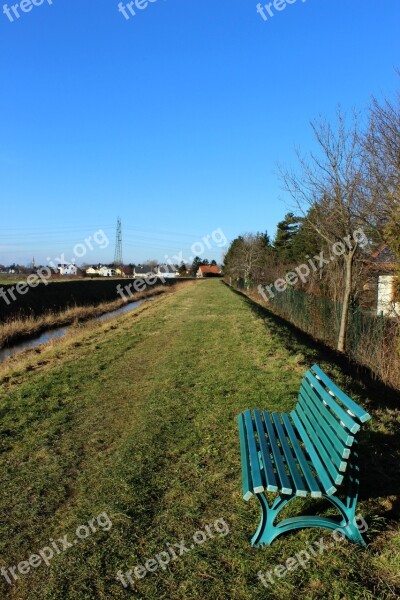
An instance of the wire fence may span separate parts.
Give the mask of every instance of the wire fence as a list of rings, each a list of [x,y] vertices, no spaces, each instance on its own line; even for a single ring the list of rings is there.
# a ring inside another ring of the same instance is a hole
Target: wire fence
[[[346,338],[346,354],[360,364],[368,367],[382,380],[393,387],[400,388],[400,320],[362,311],[358,305],[353,305],[350,310]],[[269,300],[268,307],[276,313],[310,335],[333,348],[337,348],[341,318],[342,306],[326,298],[313,295],[289,287],[286,291],[277,294]],[[257,294],[259,302],[262,297],[258,294],[256,285],[245,286],[243,281],[239,280],[235,287],[246,291],[253,297]]]

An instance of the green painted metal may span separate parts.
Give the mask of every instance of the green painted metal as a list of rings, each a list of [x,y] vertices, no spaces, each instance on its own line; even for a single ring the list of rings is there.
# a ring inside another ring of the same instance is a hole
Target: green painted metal
[[[331,495],[335,493],[336,489],[333,484],[325,467],[318,455],[315,448],[301,422],[295,410],[290,413],[290,414],[307,452],[318,475],[324,491],[327,495]]]
[[[335,416],[329,410],[321,400],[313,391],[313,390],[307,381],[303,380],[301,388],[305,390],[312,401],[314,405],[315,410],[328,422],[330,426],[334,431],[337,437],[341,439],[347,447],[351,447],[354,440],[354,436],[349,434],[346,429],[342,426]]]
[[[293,488],[292,484],[290,481],[286,472],[283,460],[278,443],[274,429],[268,412],[264,411],[263,414],[265,426],[267,432],[273,455],[277,471],[281,484],[281,490],[283,494],[288,495],[292,494]]]
[[[346,444],[349,440],[344,428],[342,428],[338,422],[332,417],[335,427],[331,426],[328,419],[329,412],[320,400],[313,395],[310,395],[305,386],[302,385],[299,396],[302,396],[306,403],[309,411],[312,413],[314,418],[317,422],[319,427],[325,434],[327,436],[341,458],[347,460],[350,455],[350,448]],[[349,446],[353,443],[355,437],[351,436]],[[340,431],[342,431],[344,435],[340,436]]]
[[[314,365],[313,373],[307,372],[300,391],[298,405],[289,415],[273,413],[247,410],[238,419],[239,424],[243,487],[243,496],[247,501],[254,493],[261,505],[261,519],[257,531],[252,540],[252,546],[262,547],[284,533],[301,528],[314,527],[335,530],[339,528],[348,539],[362,546],[365,542],[355,522],[355,514],[358,498],[359,476],[358,449],[357,440],[347,432],[354,431],[355,418],[361,423],[368,413],[356,411],[353,405],[340,399],[341,405],[336,401],[339,397],[321,376],[322,371]],[[276,523],[277,517],[287,504],[299,496],[305,496],[309,494],[313,497],[323,497],[338,510],[339,518],[334,519],[317,516],[303,516],[287,518]],[[334,494],[344,478],[341,473],[346,465],[345,500]],[[281,494],[269,505],[265,492],[276,492],[280,489]],[[348,413],[343,406],[353,414]]]
[[[315,365],[310,369],[336,397],[353,415],[355,417],[362,423],[369,421],[371,417],[364,409],[357,404],[350,398],[333,382],[327,376],[318,365]]]
[[[279,438],[281,447],[293,481],[295,489],[295,495],[301,497],[306,497],[308,492],[306,484],[302,476],[299,471],[288,443],[277,413],[272,413],[272,418],[275,425],[275,428]]]
[[[305,374],[305,378],[331,410],[351,433],[357,433],[360,429],[360,425],[341,407],[310,371]]]
[[[248,455],[248,451],[245,428],[244,418],[241,413],[238,417],[240,440],[241,461],[242,469],[242,481],[243,497],[247,502],[253,495],[253,488],[251,476],[250,465]]]
[[[316,498],[323,497],[319,486],[311,470],[306,457],[299,443],[292,425],[287,414],[282,414],[282,418],[285,428],[285,429],[295,453],[299,464],[301,468],[310,490],[311,496]]]
[[[246,425],[247,439],[252,478],[253,484],[253,490],[255,494],[264,491],[264,486],[261,473],[258,453],[259,449],[257,447],[252,418],[250,410],[246,410],[244,413],[245,425]]]
[[[340,485],[343,480],[343,475],[339,475],[339,470],[336,468],[328,454],[323,445],[315,434],[312,428],[309,420],[302,410],[301,406],[297,405],[296,412],[301,420],[314,447],[317,451],[323,463],[331,478],[335,485]]]
[[[255,497],[259,500],[261,508],[261,517],[259,526],[251,541],[251,546],[261,548],[272,543],[277,537],[283,534],[297,529],[310,528],[321,528],[334,531],[340,529],[343,534],[351,541],[361,546],[367,546],[356,524],[355,519],[356,502],[342,502],[337,496],[322,496],[328,501],[337,509],[341,518],[335,519],[318,516],[305,516],[293,517],[282,520],[275,524],[276,519],[287,504],[297,497],[293,494],[288,497],[278,497],[270,506],[267,499],[264,494],[259,494]],[[351,485],[350,497],[356,499],[358,492],[357,486]]]
[[[315,435],[323,445],[329,455],[331,461],[338,471],[345,472],[347,466],[347,462],[342,460],[341,457],[334,446],[331,440],[335,436],[328,436],[320,426],[312,411],[311,411],[308,403],[301,392],[299,399],[299,406],[301,406],[311,425]]]
[[[254,410],[254,419],[258,435],[260,447],[260,452],[266,480],[266,487],[267,491],[272,492],[278,492],[278,486],[270,454],[270,448],[269,450],[267,439],[263,425],[261,416],[258,410]]]

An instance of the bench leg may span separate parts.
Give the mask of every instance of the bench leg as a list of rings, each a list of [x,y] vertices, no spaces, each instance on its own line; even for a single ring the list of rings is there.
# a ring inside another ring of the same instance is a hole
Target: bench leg
[[[264,493],[256,495],[260,503],[262,513],[259,527],[251,542],[253,547],[262,547],[266,545],[271,545],[274,539],[283,534],[297,529],[310,528],[321,528],[333,530],[347,526],[347,518],[344,517],[341,521],[319,516],[303,516],[287,518],[274,525],[275,520],[286,505],[297,497],[296,495],[279,496],[270,507]],[[344,530],[344,534],[348,537],[346,530]],[[330,496],[325,498],[330,500]],[[340,512],[343,513],[340,507]],[[335,504],[338,509],[339,507]]]
[[[327,498],[341,513],[346,522],[344,528],[347,537],[353,542],[362,546],[366,546],[365,541],[356,523],[356,512],[359,488],[359,477],[360,473],[359,458],[357,440],[355,440],[353,446],[352,454],[349,461],[347,477],[347,494],[344,502],[335,496],[332,496]]]
[[[282,509],[297,496],[293,495],[279,496],[270,507],[264,493],[256,494],[261,506],[261,518],[259,526],[251,541],[252,547],[261,547],[271,544],[273,540],[282,534],[293,530],[310,527],[315,528],[322,528],[334,531],[340,529],[349,540],[361,546],[367,546],[355,522],[355,517],[358,497],[359,477],[358,453],[355,446],[348,468],[347,485],[347,495],[345,501],[335,496],[328,496],[323,493],[323,498],[330,502],[341,514],[341,520],[317,516],[303,516],[284,519],[275,525],[274,523]]]

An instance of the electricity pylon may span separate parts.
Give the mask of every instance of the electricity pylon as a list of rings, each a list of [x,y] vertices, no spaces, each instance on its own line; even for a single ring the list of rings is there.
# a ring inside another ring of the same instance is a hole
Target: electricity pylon
[[[115,248],[114,263],[114,268],[121,267],[122,267],[123,262],[122,255],[122,225],[120,217],[119,216],[117,221],[116,240]]]

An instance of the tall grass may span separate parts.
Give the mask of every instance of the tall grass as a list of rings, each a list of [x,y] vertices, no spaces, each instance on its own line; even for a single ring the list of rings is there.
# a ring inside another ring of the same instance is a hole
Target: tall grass
[[[109,302],[104,302],[94,306],[74,306],[70,307],[65,310],[56,312],[49,311],[41,316],[31,316],[13,317],[4,323],[0,323],[0,348],[11,345],[12,343],[38,335],[47,330],[88,320],[118,309],[126,304],[125,300],[120,299]],[[171,290],[170,286],[169,288],[159,286],[153,289],[149,289],[136,294],[130,298],[129,302],[134,302],[147,297],[152,296],[159,295]]]

